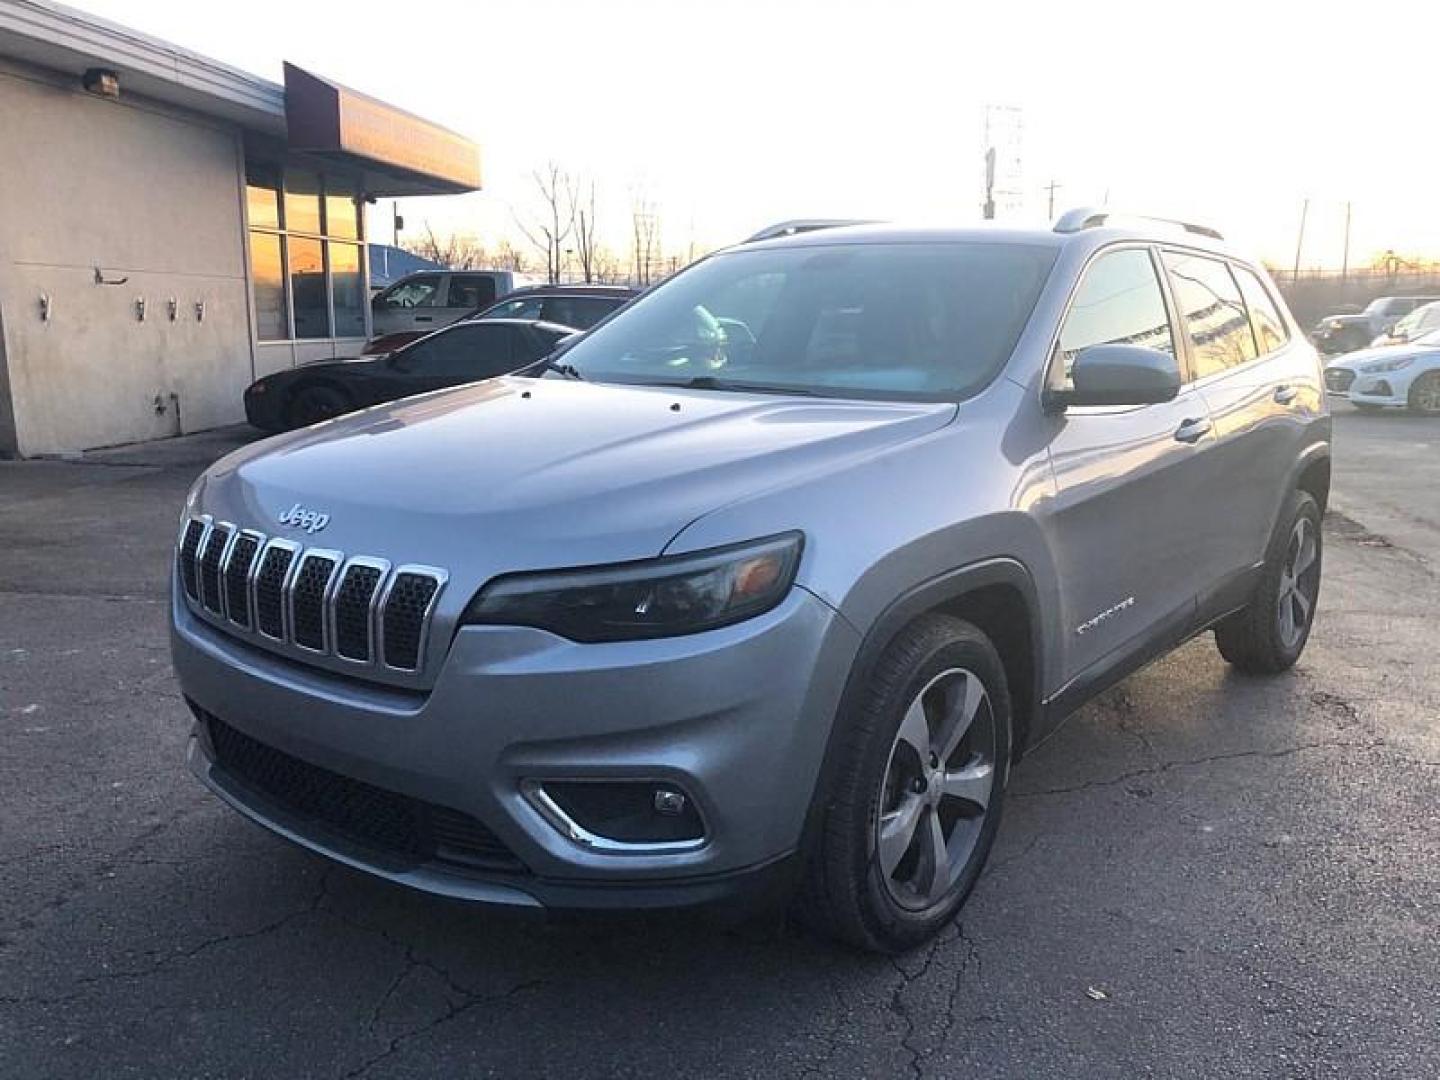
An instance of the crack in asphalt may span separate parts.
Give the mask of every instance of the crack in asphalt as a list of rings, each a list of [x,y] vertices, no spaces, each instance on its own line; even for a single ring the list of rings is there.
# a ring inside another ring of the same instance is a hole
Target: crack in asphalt
[[[951,923],[955,931],[953,935],[937,937],[928,950],[918,970],[913,972],[907,971],[898,958],[892,958],[891,963],[902,979],[888,1002],[888,1009],[906,1024],[901,1045],[909,1056],[908,1067],[916,1080],[923,1080],[926,1062],[941,1050],[957,1022],[957,1012],[962,987],[966,976],[972,969],[980,971],[981,963],[977,942],[966,934],[963,923]],[[952,943],[959,943],[962,947],[946,1001],[945,1020],[940,1026],[934,1045],[924,1049],[916,1044],[917,1023],[903,999],[907,991],[927,976],[942,948]]]
[[[1361,742],[1342,741],[1316,741],[1278,749],[1238,751],[1195,758],[1164,761],[1156,766],[1131,770],[1110,778],[1088,781],[1082,784],[1023,792],[1010,792],[1008,797],[1018,799],[1035,798],[1074,793],[1099,788],[1114,786],[1139,777],[1163,774],[1174,769],[1198,766],[1217,762],[1253,758],[1273,759],[1313,750],[1325,750],[1341,748],[1356,750],[1368,750],[1389,748],[1381,741]]]
[[[340,1080],[355,1080],[380,1063],[396,1054],[407,1044],[428,1034],[477,1007],[505,1003],[519,994],[543,985],[543,980],[533,979],[523,981],[499,993],[486,995],[469,994],[458,1003],[451,1001],[445,1011],[425,1023],[392,1037],[385,1049],[367,1059],[357,1066],[341,1074]],[[428,962],[420,961],[415,965],[436,971],[440,971]],[[449,986],[458,987],[452,980],[442,974]]]
[[[318,913],[327,896],[331,870],[328,866],[322,873],[316,893],[304,907],[281,916],[255,929],[219,935],[204,940],[185,950],[165,954],[153,964],[145,968],[114,971],[78,978],[73,983],[78,989],[57,997],[30,996],[26,995],[0,996],[0,1005],[38,1005],[45,1006],[66,1005],[80,998],[93,986],[114,981],[147,979],[163,971],[173,964],[190,959],[214,947],[225,944],[255,939],[275,932],[297,920]]]

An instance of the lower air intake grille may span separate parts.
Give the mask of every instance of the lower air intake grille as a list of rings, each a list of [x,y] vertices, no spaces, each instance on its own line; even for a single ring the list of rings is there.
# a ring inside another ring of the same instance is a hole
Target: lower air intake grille
[[[224,581],[229,617],[231,621],[248,628],[250,624],[249,577],[259,545],[258,539],[253,535],[241,534],[235,541],[228,563],[224,569]]]
[[[434,577],[419,573],[401,572],[396,577],[386,602],[383,618],[384,659],[386,664],[399,669],[412,670],[417,668],[423,628],[430,605],[438,591],[439,583]]]
[[[218,767],[288,814],[322,827],[355,844],[416,863],[440,862],[501,872],[524,873],[526,868],[488,828],[467,814],[390,791],[317,767],[249,737],[209,714],[201,713],[208,729]]]

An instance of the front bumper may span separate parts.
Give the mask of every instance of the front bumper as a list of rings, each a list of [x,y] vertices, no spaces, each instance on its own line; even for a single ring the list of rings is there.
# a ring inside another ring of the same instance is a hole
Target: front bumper
[[[422,694],[336,676],[256,649],[199,621],[178,600],[172,600],[172,651],[181,687],[200,715],[190,749],[191,766],[210,788],[243,813],[279,834],[354,867],[430,893],[496,904],[574,908],[673,906],[708,902],[752,889],[781,873],[797,850],[841,690],[859,642],[853,629],[813,595],[797,587],[777,609],[747,622],[698,635],[654,641],[581,645],[530,628],[470,627],[458,632],[434,688]],[[489,830],[519,862],[512,871],[481,870],[375,850],[283,809],[219,765],[206,730],[206,713],[264,746],[365,785],[468,815]],[[647,780],[679,787],[692,799],[706,825],[704,843],[682,851],[601,850],[562,834],[523,794],[522,785],[533,780]]]

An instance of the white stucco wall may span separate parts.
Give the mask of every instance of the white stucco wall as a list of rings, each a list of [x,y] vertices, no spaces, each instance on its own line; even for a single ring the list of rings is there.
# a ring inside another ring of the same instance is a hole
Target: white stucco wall
[[[0,62],[0,361],[0,414],[8,382],[15,432],[7,439],[7,421],[0,417],[0,447],[27,455],[65,452],[198,430],[243,419],[242,391],[254,376],[243,232],[242,156],[239,129],[133,99],[113,102],[86,94],[70,83]],[[41,294],[51,297],[50,322],[41,320]],[[123,285],[96,284],[96,267],[107,281],[126,279]],[[137,319],[136,300],[146,303],[145,321]],[[169,299],[177,300],[176,319],[170,319]]]

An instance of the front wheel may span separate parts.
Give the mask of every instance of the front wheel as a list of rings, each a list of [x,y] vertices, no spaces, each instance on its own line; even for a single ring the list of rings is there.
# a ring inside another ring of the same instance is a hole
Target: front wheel
[[[802,915],[833,936],[870,951],[899,952],[920,945],[953,918],[977,880],[995,838],[1008,774],[1012,735],[1010,701],[1003,665],[992,643],[977,627],[955,618],[929,614],[907,627],[882,653],[855,715],[842,718],[840,762],[824,815],[819,841],[809,863]]]
[[[351,410],[353,405],[344,393],[332,387],[323,385],[313,385],[302,388],[298,391],[286,410],[285,417],[288,427],[293,428],[305,427],[333,418]]]
[[[1238,670],[1253,674],[1275,674],[1291,668],[1303,651],[1312,626],[1320,588],[1322,553],[1321,516],[1318,504],[1311,494],[1298,490],[1292,493],[1269,549],[1261,575],[1247,607],[1225,619],[1214,628],[1216,644],[1223,658]]]
[[[1408,406],[1411,411],[1421,415],[1440,416],[1440,370],[1425,373],[1416,378],[1412,384],[1408,396]]]

